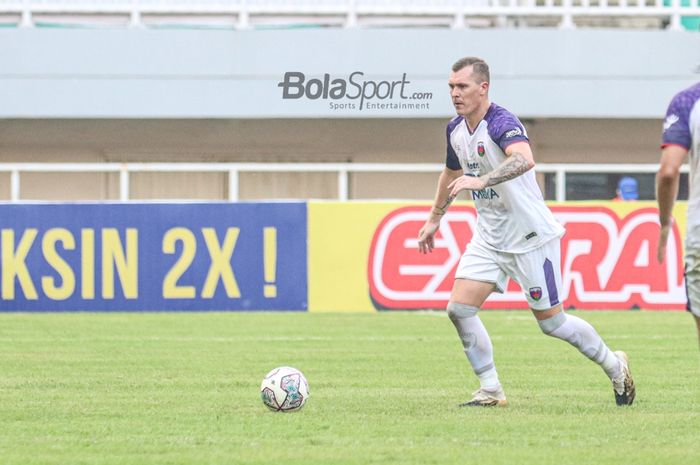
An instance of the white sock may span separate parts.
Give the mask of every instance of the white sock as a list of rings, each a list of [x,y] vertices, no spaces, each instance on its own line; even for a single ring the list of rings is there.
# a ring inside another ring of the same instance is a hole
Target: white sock
[[[466,355],[475,373],[480,381],[480,387],[487,390],[495,390],[501,387],[493,358],[493,347],[489,336],[480,318],[476,315],[478,308],[454,302],[450,302],[447,307],[448,314],[458,333]]]
[[[594,327],[584,320],[575,316],[565,314],[563,311],[547,319],[538,321],[540,327],[545,334],[561,339],[571,344],[587,357],[599,365],[603,369],[610,379],[619,377],[622,373],[622,367],[620,361],[604,342],[597,332]]]
[[[496,369],[493,367],[477,375],[479,379],[481,388],[488,391],[496,391],[501,388],[501,386]]]

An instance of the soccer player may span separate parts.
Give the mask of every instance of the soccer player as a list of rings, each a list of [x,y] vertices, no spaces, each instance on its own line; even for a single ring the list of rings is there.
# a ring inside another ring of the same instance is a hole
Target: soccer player
[[[700,338],[700,173],[698,156],[700,156],[700,81],[674,96],[668,107],[663,127],[660,166],[656,176],[657,185],[656,190],[659,209],[659,220],[661,226],[657,257],[660,263],[664,261],[669,233],[673,222],[672,215],[673,206],[678,193],[681,166],[687,154],[690,154],[690,175],[689,179],[690,189],[687,211],[687,224],[685,246],[687,308],[694,317]]]
[[[477,211],[476,229],[458,265],[446,313],[456,328],[466,355],[480,383],[480,387],[463,406],[505,406],[507,401],[494,364],[492,341],[477,313],[491,292],[503,292],[509,276],[521,285],[532,311],[543,333],[568,342],[601,367],[612,382],[617,405],[631,405],[635,397],[635,387],[624,351],[612,352],[591,325],[582,319],[565,313],[561,303],[560,239],[564,231],[544,202],[533,168],[535,164],[526,130],[517,117],[489,100],[490,74],[488,64],[477,57],[464,57],[454,64],[448,81],[451,98],[457,114],[447,125],[447,150],[446,165],[439,177],[434,203],[430,216],[418,234],[418,248],[421,253],[432,252],[440,222],[454,198],[462,191],[470,192]]]

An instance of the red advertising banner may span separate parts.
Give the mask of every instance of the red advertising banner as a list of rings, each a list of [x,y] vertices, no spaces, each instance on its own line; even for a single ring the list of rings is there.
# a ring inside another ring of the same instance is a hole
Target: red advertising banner
[[[561,242],[564,307],[580,309],[684,309],[686,300],[684,284],[681,238],[676,224],[671,234],[665,261],[661,265],[656,258],[659,228],[657,210],[653,208],[638,208],[621,219],[615,211],[605,207],[564,205],[551,207],[557,219],[567,230]],[[416,238],[430,211],[428,206],[410,206],[393,210],[382,219],[373,236],[367,270],[371,297],[376,309],[407,309],[444,308],[448,301],[456,267],[476,225],[476,210],[466,206],[453,206],[443,219],[436,240],[434,252],[426,255],[418,253]],[[484,308],[512,309],[527,308],[527,302],[517,283],[511,280],[504,294],[493,293]]]

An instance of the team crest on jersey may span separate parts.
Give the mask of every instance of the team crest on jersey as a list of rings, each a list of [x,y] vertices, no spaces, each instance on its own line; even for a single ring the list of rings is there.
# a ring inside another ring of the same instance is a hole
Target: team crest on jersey
[[[529,293],[532,298],[536,301],[539,301],[542,297],[543,293],[542,292],[542,288],[540,287],[533,287],[529,289]]]
[[[481,157],[483,157],[485,154],[485,147],[483,142],[479,141],[477,145],[477,154]]]

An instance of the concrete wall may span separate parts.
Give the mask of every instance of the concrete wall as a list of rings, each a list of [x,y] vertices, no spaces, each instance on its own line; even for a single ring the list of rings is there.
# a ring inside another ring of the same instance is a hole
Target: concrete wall
[[[390,30],[261,30],[253,31],[103,29],[0,29],[0,117],[45,118],[297,118],[318,117],[403,118],[448,117],[452,112],[445,81],[454,60],[465,55],[483,56],[493,67],[492,98],[524,117],[656,118],[664,109],[669,98],[680,88],[698,79],[694,73],[700,65],[700,34],[689,32],[653,30],[561,30],[557,29],[451,30],[414,28]],[[303,72],[306,86],[313,78],[322,81],[328,75],[329,86],[347,84],[345,96],[314,98],[320,83],[312,84],[305,97],[284,99],[280,84],[287,72]],[[387,98],[351,99],[356,90],[350,79],[370,94],[376,84]],[[370,108],[371,104],[393,104],[396,108]]]
[[[25,119],[0,120],[0,162],[49,162],[64,161],[87,162],[178,162],[201,161],[236,162],[356,162],[441,163],[445,156],[445,119],[297,119],[251,120],[92,120]],[[538,162],[557,163],[657,163],[659,155],[661,120],[661,115],[656,119],[534,119],[525,121]],[[240,181],[241,199],[294,198],[333,199],[337,194],[337,180],[334,173],[242,173]],[[22,199],[118,200],[118,179],[116,174],[35,174],[22,175]],[[174,198],[227,199],[228,186],[226,175],[207,173],[140,173],[132,175],[130,186],[132,197],[140,199]],[[351,198],[368,199],[380,198],[429,199],[434,195],[435,174],[364,174],[351,175],[349,187]],[[9,199],[9,176],[0,173],[0,199]]]

